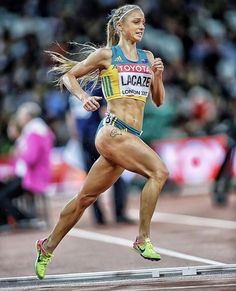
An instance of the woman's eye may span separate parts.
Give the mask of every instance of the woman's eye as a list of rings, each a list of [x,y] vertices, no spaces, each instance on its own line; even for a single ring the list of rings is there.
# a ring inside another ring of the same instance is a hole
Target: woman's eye
[[[135,24],[140,24],[141,22],[138,20],[132,22]],[[143,25],[145,26],[145,23],[142,22]]]

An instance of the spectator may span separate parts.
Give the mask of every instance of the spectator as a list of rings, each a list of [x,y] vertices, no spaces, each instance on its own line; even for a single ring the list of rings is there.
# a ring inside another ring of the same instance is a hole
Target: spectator
[[[150,118],[146,119],[144,123],[145,134],[144,138],[149,141],[169,137],[186,137],[195,135],[210,134],[219,122],[225,107],[230,99],[234,100],[236,95],[236,6],[235,1],[223,1],[213,0],[209,2],[190,0],[169,1],[135,0],[133,4],[140,4],[146,15],[146,32],[140,45],[142,49],[152,50],[165,61],[165,69],[164,80],[166,91],[166,104],[154,118],[158,120],[155,127],[150,126]],[[50,80],[51,75],[47,74],[50,61],[43,51],[47,49],[55,51],[57,47],[53,41],[60,42],[61,54],[63,50],[70,51],[70,46],[66,43],[72,39],[78,42],[93,42],[102,45],[106,19],[104,15],[124,1],[116,0],[110,1],[104,0],[87,2],[83,1],[24,1],[24,6],[16,1],[2,1],[0,12],[1,23],[0,30],[0,153],[6,153],[10,147],[6,135],[7,117],[17,109],[25,101],[37,101],[44,110],[45,116],[50,121],[56,135],[57,145],[64,145],[68,138],[65,128],[65,99],[63,94],[55,93]],[[194,117],[196,110],[203,109],[206,103],[200,104],[188,95],[195,87],[205,88],[210,94],[211,111],[215,106],[216,116],[209,120],[199,124],[199,118]],[[151,117],[152,112],[147,105],[146,114]],[[231,110],[236,111],[235,102]],[[76,51],[71,50],[72,54],[78,52],[76,47]]]
[[[23,219],[33,218],[27,214],[20,211],[13,203],[13,199],[23,195],[27,191],[28,191],[36,195],[43,195],[50,181],[51,174],[50,167],[50,154],[53,144],[54,135],[42,119],[40,118],[41,110],[37,103],[27,102],[20,106],[16,113],[17,123],[20,127],[22,129],[20,134],[15,130],[18,128],[9,128],[9,132],[10,136],[17,138],[15,150],[15,167],[14,165],[15,172],[15,176],[7,182],[1,184],[0,191],[0,197],[1,213],[5,213],[5,217],[11,217],[17,222]]]

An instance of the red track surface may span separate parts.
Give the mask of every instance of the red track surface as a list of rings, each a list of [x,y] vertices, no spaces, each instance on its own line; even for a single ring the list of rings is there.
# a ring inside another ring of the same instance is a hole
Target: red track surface
[[[156,247],[163,248],[181,253],[180,258],[174,257],[163,253],[161,262],[150,262],[143,259],[129,247],[100,241],[96,241],[96,234],[102,234],[122,238],[133,241],[137,233],[138,225],[118,225],[112,222],[111,212],[109,208],[111,204],[106,200],[105,209],[110,223],[106,226],[97,226],[93,224],[90,210],[88,210],[76,228],[88,231],[94,233],[94,240],[67,235],[55,252],[55,256],[52,262],[48,268],[48,274],[56,274],[126,270],[203,265],[201,261],[184,259],[181,254],[186,254],[201,258],[228,264],[236,263],[236,233],[234,227],[230,228],[195,225],[180,224],[176,219],[176,223],[158,222],[153,222],[151,227],[152,231],[152,241]],[[50,230],[16,230],[12,232],[4,232],[0,233],[0,258],[1,264],[0,273],[0,277],[32,276],[34,273],[33,267],[35,258],[35,250],[34,246],[36,239],[46,237]],[[236,222],[236,195],[231,193],[228,206],[224,208],[219,208],[212,205],[210,196],[206,195],[181,196],[164,193],[159,200],[156,211],[161,213],[180,214],[222,220],[228,220]],[[51,220],[53,226],[57,218],[61,209],[69,198],[57,197],[50,198]],[[129,210],[138,209],[139,205],[139,198],[137,194],[129,196]]]

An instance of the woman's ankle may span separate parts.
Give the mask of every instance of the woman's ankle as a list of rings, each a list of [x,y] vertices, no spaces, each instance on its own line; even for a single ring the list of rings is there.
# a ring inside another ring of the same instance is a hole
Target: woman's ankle
[[[46,254],[52,254],[54,250],[53,248],[48,245],[48,238],[44,240],[42,244],[43,250]]]

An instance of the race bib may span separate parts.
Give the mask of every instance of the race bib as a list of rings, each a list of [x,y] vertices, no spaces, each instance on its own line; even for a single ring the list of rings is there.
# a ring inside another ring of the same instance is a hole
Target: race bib
[[[152,74],[150,69],[147,65],[137,64],[119,64],[121,65],[117,65],[117,68],[119,77],[119,81],[120,91],[121,95],[126,96],[132,95],[141,96],[146,98],[149,94]]]

